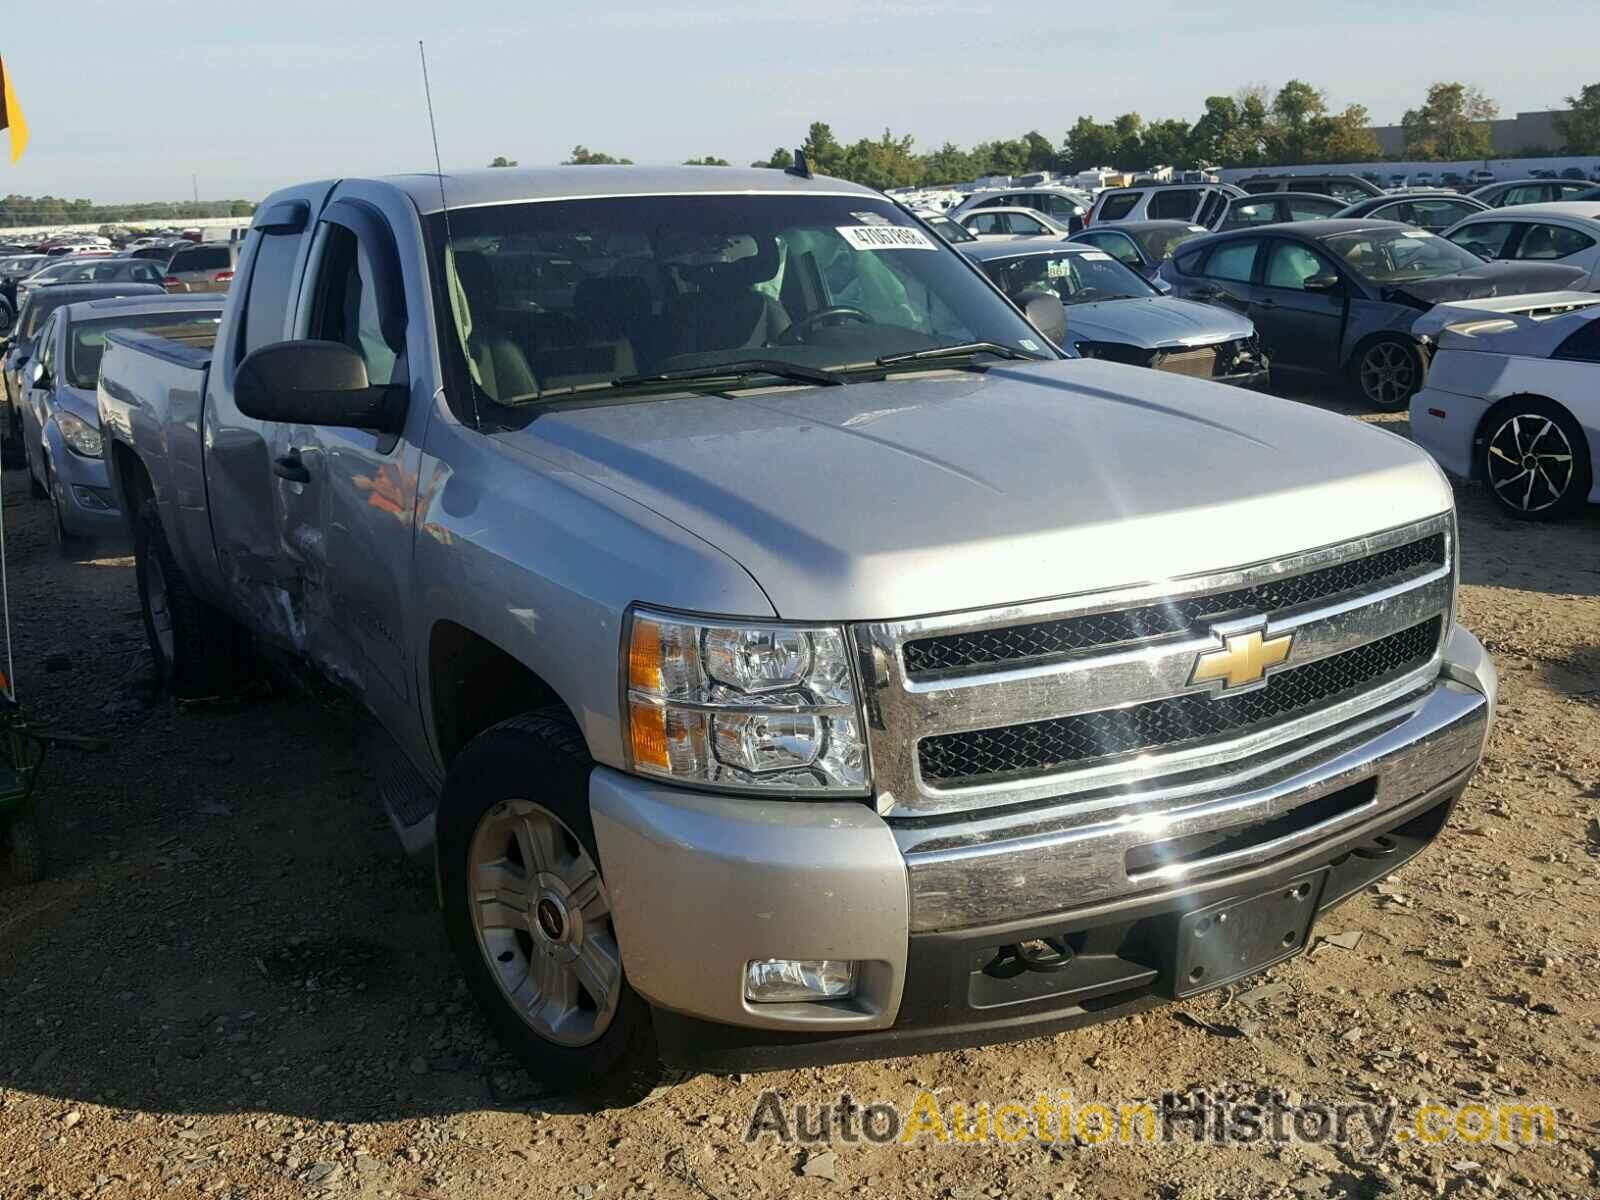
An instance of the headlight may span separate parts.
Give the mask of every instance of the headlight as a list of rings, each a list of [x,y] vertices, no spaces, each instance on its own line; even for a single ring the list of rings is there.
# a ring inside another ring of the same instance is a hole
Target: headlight
[[[102,457],[103,447],[101,435],[98,429],[69,412],[59,412],[54,415],[66,445],[73,451],[82,456],[98,459]]]
[[[635,610],[626,628],[623,663],[629,761],[637,772],[681,782],[737,790],[821,790],[864,794],[869,782],[855,684],[844,633],[841,627],[699,621]]]

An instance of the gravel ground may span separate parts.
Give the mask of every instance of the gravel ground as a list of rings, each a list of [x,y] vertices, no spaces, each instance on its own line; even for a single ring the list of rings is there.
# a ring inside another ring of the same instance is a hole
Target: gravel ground
[[[696,1079],[636,1110],[591,1112],[539,1093],[503,1057],[465,996],[441,935],[427,873],[403,858],[377,806],[354,714],[340,701],[281,693],[233,707],[180,707],[152,693],[128,550],[107,546],[76,562],[55,554],[43,508],[14,473],[3,480],[18,675],[30,718],[52,730],[107,738],[105,747],[57,745],[46,770],[56,857],[45,884],[0,891],[0,1197],[626,1197],[1228,1197],[1600,1195],[1600,670],[1600,514],[1544,528],[1501,519],[1476,487],[1460,489],[1464,619],[1496,654],[1503,680],[1502,716],[1485,765],[1436,846],[1389,881],[1343,906],[1319,932],[1363,934],[1353,950],[1329,945],[1271,971],[1274,993],[1251,1005],[1232,988],[1177,1007],[1023,1045],[760,1076]],[[1109,1102],[1195,1088],[1285,1091],[1290,1101],[1544,1099],[1563,1126],[1555,1144],[1512,1152],[1489,1145],[1389,1145],[1380,1155],[1311,1146],[837,1145],[830,1155],[740,1137],[761,1089],[824,1105],[846,1090],[860,1100],[1030,1099],[1041,1092]]]

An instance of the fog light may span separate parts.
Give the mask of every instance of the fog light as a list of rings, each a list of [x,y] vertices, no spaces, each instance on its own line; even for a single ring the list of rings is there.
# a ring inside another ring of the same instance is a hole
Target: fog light
[[[799,960],[765,959],[748,962],[746,976],[746,998],[753,1003],[797,1002],[846,998],[854,994],[856,987],[857,963],[849,960]]]

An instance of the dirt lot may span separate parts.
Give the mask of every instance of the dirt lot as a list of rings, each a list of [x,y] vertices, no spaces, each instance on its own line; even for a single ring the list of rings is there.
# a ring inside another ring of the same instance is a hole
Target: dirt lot
[[[18,672],[30,715],[55,730],[109,737],[105,749],[57,746],[46,771],[56,833],[53,877],[38,887],[0,891],[0,1197],[629,1197],[1227,1197],[1600,1195],[1600,538],[1600,514],[1548,529],[1501,520],[1477,488],[1460,489],[1465,620],[1496,654],[1503,680],[1501,719],[1484,768],[1437,846],[1384,886],[1343,906],[1320,933],[1363,932],[1355,949],[1326,946],[1271,973],[1284,987],[1252,1008],[1231,988],[1187,1005],[1019,1046],[735,1079],[699,1078],[641,1109],[590,1113],[537,1093],[502,1057],[464,996],[437,921],[427,873],[403,859],[377,806],[352,715],[338,703],[285,695],[230,709],[177,707],[151,693],[129,557],[115,547],[82,562],[59,559],[21,477],[7,475],[3,488]],[[891,1146],[836,1144],[832,1160],[765,1141],[751,1147],[740,1136],[761,1088],[824,1104],[846,1089],[860,1100],[1030,1099],[1067,1090],[1081,1101],[1153,1097],[1170,1088],[1282,1089],[1291,1101],[1545,1099],[1558,1111],[1563,1131],[1555,1144],[1512,1152],[1489,1145],[1391,1145],[1378,1157],[1317,1147]]]

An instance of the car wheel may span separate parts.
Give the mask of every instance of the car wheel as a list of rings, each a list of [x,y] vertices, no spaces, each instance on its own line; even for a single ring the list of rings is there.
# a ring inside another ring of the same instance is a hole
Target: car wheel
[[[46,467],[44,482],[44,494],[50,504],[53,539],[58,553],[64,557],[71,558],[82,548],[83,539],[69,531],[64,520],[64,502],[59,492],[62,485]]]
[[[659,1063],[649,1006],[626,982],[589,811],[588,784],[593,765],[580,733],[563,710],[543,710],[510,719],[480,734],[459,754],[447,780],[437,819],[439,881],[448,936],[468,986],[501,1041],[537,1080],[560,1091],[592,1093],[628,1104],[673,1081]]]
[[[227,694],[235,683],[236,630],[232,621],[196,596],[173,557],[154,500],[146,500],[139,510],[134,526],[136,581],[144,623],[158,681],[180,698],[190,699]]]
[[[1490,412],[1482,427],[1477,445],[1481,474],[1501,511],[1523,520],[1550,520],[1569,515],[1585,502],[1593,484],[1588,444],[1577,421],[1561,406],[1541,398],[1516,399]]]
[[[1397,338],[1384,338],[1368,344],[1357,356],[1352,367],[1354,382],[1363,399],[1374,408],[1385,411],[1392,411],[1404,408],[1422,383],[1425,369],[1420,351],[1413,343]]]

